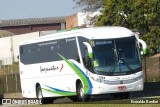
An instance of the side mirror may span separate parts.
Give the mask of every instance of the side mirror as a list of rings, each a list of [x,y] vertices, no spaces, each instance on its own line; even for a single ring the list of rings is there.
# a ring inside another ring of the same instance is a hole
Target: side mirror
[[[142,52],[144,51],[139,52],[141,53],[141,55],[145,54]]]
[[[19,55],[18,54],[17,59],[19,59]]]
[[[142,46],[143,51],[141,51],[141,55],[146,55],[147,53],[147,45],[142,39],[138,39],[138,42],[143,45]]]
[[[90,44],[86,42],[83,42],[83,44],[87,47],[88,53],[89,58],[92,59],[93,57],[93,52],[92,48]]]

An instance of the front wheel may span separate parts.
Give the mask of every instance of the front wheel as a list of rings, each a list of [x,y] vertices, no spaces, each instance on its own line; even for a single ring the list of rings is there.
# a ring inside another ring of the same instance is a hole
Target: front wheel
[[[77,88],[77,97],[79,101],[89,101],[90,97],[90,96],[85,94],[84,91],[84,89],[82,83],[79,83],[78,87]]]
[[[41,87],[39,85],[36,90],[37,99],[40,100],[41,100],[41,104],[52,104],[53,103],[53,99],[51,98],[44,98],[42,92]]]

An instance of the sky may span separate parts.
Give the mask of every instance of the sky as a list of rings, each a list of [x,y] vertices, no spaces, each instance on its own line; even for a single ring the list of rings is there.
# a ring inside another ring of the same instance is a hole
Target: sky
[[[72,9],[77,5],[72,1],[74,0],[0,0],[0,20],[20,19],[33,18],[41,18],[54,17],[69,16],[82,10],[80,8]]]

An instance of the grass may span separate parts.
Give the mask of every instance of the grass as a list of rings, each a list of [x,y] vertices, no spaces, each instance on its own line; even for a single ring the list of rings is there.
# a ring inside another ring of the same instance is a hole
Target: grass
[[[54,104],[38,105],[31,105],[19,106],[22,107],[160,107],[160,98],[139,98],[137,99],[132,99],[135,101],[141,101],[139,100],[148,101],[146,100],[151,101],[158,101],[158,104],[133,104],[131,103],[131,99],[121,100],[116,100],[100,101],[94,101],[88,102],[70,103],[58,104]]]
[[[24,106],[19,106],[22,107],[159,107],[160,105],[158,104],[50,104],[46,105],[38,105]]]

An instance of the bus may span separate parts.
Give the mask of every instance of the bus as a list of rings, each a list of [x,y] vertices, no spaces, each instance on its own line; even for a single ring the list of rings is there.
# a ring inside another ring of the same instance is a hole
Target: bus
[[[68,97],[73,100],[86,101],[93,95],[110,94],[118,94],[122,98],[128,98],[130,92],[137,91],[142,91],[144,86],[141,56],[147,53],[147,46],[145,42],[139,38],[137,34],[126,28],[117,26],[109,27],[105,27],[99,27],[85,28],[81,29],[55,33],[34,39],[21,42],[19,48],[19,58],[20,76],[22,93],[23,97],[30,98],[36,98],[41,99],[43,103],[48,102],[60,97]]]

